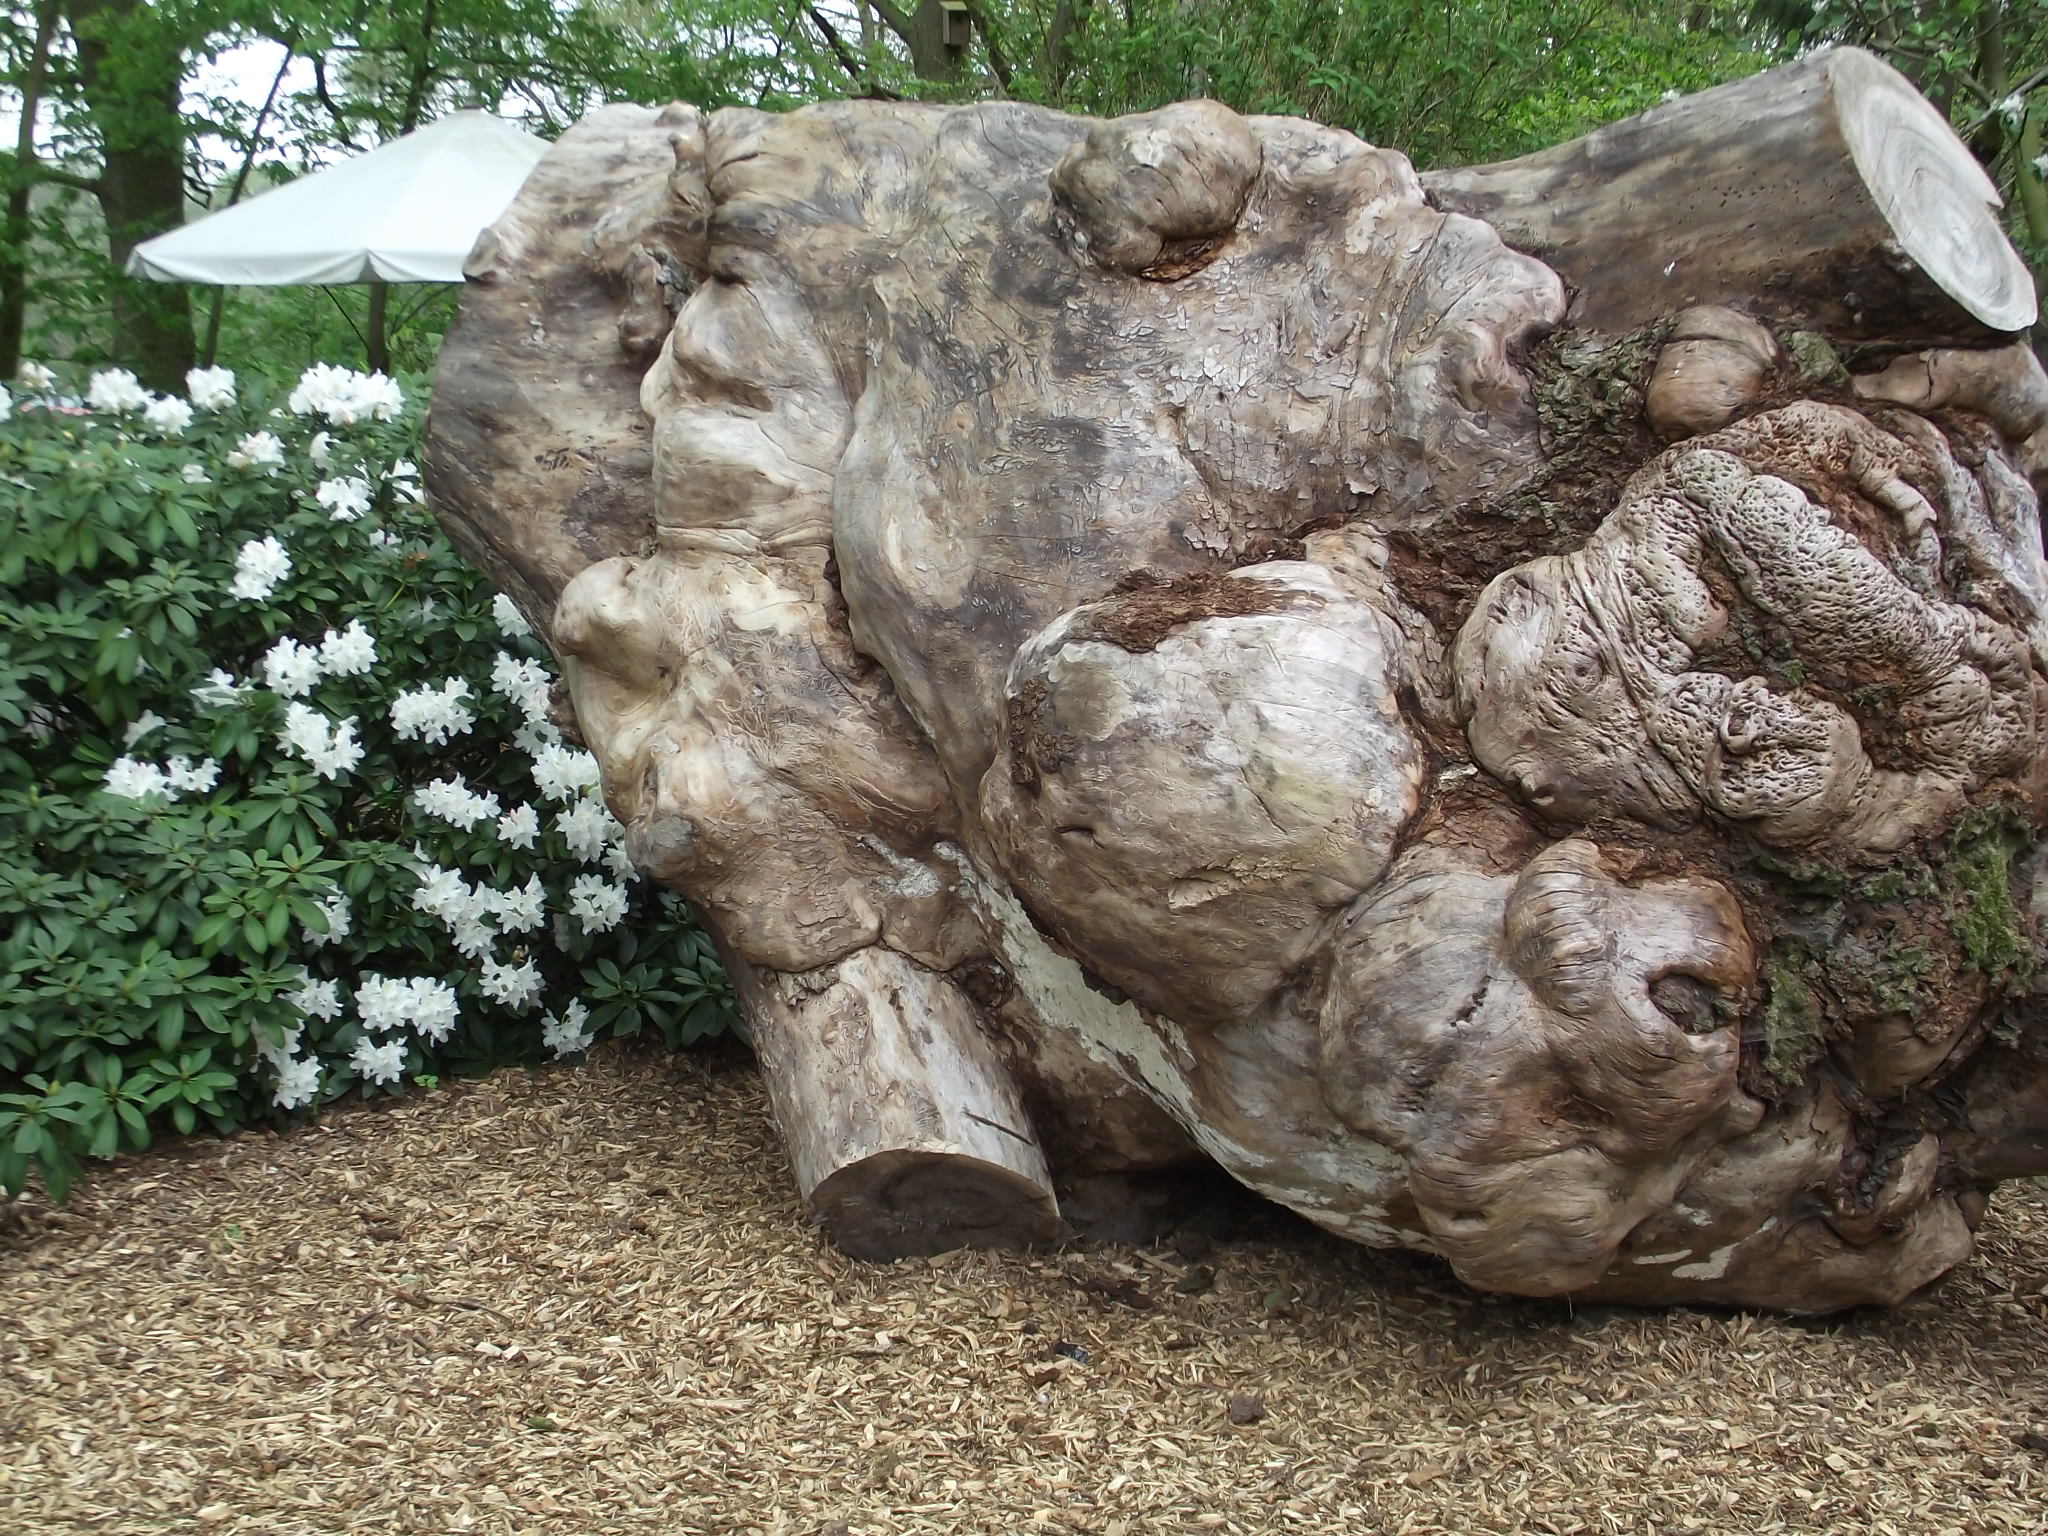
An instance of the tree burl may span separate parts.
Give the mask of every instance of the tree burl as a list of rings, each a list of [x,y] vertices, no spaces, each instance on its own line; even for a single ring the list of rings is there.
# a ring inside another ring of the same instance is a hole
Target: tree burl
[[[1514,162],[1426,174],[1343,131],[1196,102],[1103,122],[1018,104],[827,103],[787,114],[608,107],[567,133],[477,249],[428,420],[427,479],[444,524],[548,638],[636,864],[692,900],[734,975],[798,1184],[842,1247],[868,1257],[1055,1238],[1066,1191],[1206,1160],[1347,1238],[1438,1252],[1472,1285],[1525,1294],[1820,1309],[1899,1300],[1961,1261],[1996,1180],[2048,1170],[2048,1031],[2040,1011],[2048,586],[2034,476],[2048,470],[2048,380],[2024,342],[2034,290],[1997,222],[1995,190],[1938,113],[1870,55],[1836,49]]]

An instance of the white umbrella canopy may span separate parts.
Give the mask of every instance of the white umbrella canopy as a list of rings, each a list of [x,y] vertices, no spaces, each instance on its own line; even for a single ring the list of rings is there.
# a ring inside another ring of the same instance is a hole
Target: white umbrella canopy
[[[479,233],[501,215],[549,144],[482,110],[451,114],[398,139],[135,246],[127,265],[128,275],[156,280],[240,286],[390,282],[461,282],[463,263]]]

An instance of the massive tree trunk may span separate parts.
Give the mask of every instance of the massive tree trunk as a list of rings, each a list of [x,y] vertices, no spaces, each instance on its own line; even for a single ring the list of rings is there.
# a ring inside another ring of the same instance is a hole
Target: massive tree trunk
[[[1962,1258],[1993,1181],[2046,1167],[2034,916],[2048,703],[2048,575],[2030,470],[2048,465],[2048,380],[2016,339],[2033,303],[1965,150],[1894,73],[1841,51],[1668,107],[1527,161],[1418,178],[1403,157],[1328,128],[1195,103],[1102,123],[1023,106],[838,103],[787,114],[610,108],[567,133],[478,252],[428,421],[428,480],[448,527],[551,639],[635,860],[703,910],[738,980],[797,1182],[839,1243],[864,1257],[1048,1237],[1060,1183],[1207,1159],[1342,1235],[1439,1252],[1472,1284],[1529,1294],[1825,1308],[1899,1300]]]

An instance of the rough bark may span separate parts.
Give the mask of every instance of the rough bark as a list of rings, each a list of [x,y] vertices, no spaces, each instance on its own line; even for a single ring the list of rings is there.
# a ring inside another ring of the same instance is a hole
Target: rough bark
[[[1859,80],[1910,123],[1875,61],[1839,54],[1754,83],[1754,185],[1802,187],[1833,211],[1783,239],[1643,195],[1739,163],[1726,97],[1679,104],[1544,160],[1579,177],[1460,173],[1560,190],[1556,208],[1609,218],[1612,278],[1580,247],[1536,249],[1505,200],[1501,228],[1433,203],[1404,158],[1325,127],[1194,103],[1101,123],[1008,103],[946,108],[853,101],[789,114],[608,111],[565,138],[480,252],[430,420],[429,479],[444,516],[550,635],[635,860],[699,904],[738,976],[799,1184],[844,1246],[870,1256],[1050,1233],[1049,1181],[1159,1174],[1200,1156],[1344,1236],[1440,1252],[1469,1283],[1528,1294],[1826,1308],[1899,1300],[1961,1259],[1989,1183],[2047,1165],[2035,904],[2048,706],[2048,573],[2030,470],[2042,461],[2048,376],[1994,331],[2024,320],[1903,256],[1942,207],[1876,201],[1853,134]],[[1649,291],[1613,215],[1628,207],[1637,231],[1719,262],[1716,282]],[[1842,294],[1881,217],[1898,237],[1882,296]],[[1605,165],[1632,191],[1595,197],[1584,177]],[[571,444],[610,479],[555,462]]]

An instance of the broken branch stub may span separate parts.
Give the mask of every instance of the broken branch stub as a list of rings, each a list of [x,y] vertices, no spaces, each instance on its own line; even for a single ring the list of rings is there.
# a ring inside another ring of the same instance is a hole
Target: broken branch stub
[[[1898,1300],[1960,1260],[1995,1181],[2048,1167],[2036,932],[2048,690],[2048,574],[2031,471],[2047,459],[2048,378],[2012,338],[2034,311],[1982,175],[1936,113],[1868,55],[1836,49],[1510,164],[1428,174],[1339,130],[1197,102],[1103,123],[1018,104],[827,103],[789,114],[608,108],[565,136],[479,251],[429,417],[428,480],[444,519],[548,636],[634,859],[695,902],[730,964],[798,1186],[837,1243],[864,1258],[1052,1238],[1063,1182],[1090,1195],[1204,1157],[1340,1235],[1438,1252],[1471,1284],[1527,1294],[1825,1308]]]

